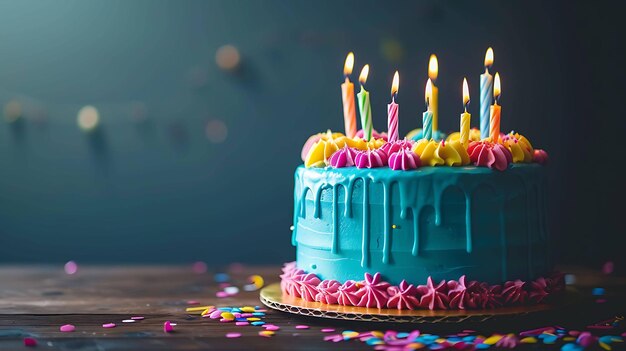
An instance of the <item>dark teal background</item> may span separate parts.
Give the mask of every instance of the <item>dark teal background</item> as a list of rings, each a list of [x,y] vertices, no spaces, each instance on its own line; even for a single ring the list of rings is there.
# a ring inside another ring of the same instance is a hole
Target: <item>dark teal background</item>
[[[367,86],[371,93],[375,129],[386,129],[385,114],[393,71],[400,70],[400,130],[402,135],[420,124],[428,57],[432,53],[439,55],[440,128],[446,131],[458,128],[462,76],[467,75],[471,92],[472,126],[478,126],[478,86],[486,47],[495,48],[495,69],[502,75],[502,130],[517,130],[550,153],[551,227],[562,262],[583,261],[594,264],[621,256],[623,178],[617,170],[623,155],[625,74],[620,10],[610,2],[476,1],[320,1],[115,1],[0,1],[0,103],[20,102],[24,113],[16,123],[0,123],[0,262],[61,262],[72,259],[82,262],[281,262],[295,257],[290,242],[293,178],[302,143],[314,132],[343,129],[340,89],[342,67],[347,51],[356,52],[356,76],[365,62],[372,66]],[[97,134],[85,134],[76,125],[76,113],[85,104],[98,108],[102,123]],[[237,47],[243,59],[236,72],[222,71],[215,64],[216,50],[227,43]],[[222,120],[229,130],[225,143],[213,144],[204,136],[207,120]]]

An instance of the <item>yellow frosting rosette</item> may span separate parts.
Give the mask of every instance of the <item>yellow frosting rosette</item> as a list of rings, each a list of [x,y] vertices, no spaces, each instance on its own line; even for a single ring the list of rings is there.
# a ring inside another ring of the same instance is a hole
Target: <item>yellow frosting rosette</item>
[[[501,142],[504,146],[508,148],[512,155],[512,163],[529,163],[533,161],[533,157],[534,151],[532,146],[529,140],[519,133],[515,133],[511,132],[502,138]]]
[[[474,141],[481,141],[480,129],[472,128],[469,133],[469,142]],[[447,138],[446,137],[446,142],[449,143],[453,141],[459,141],[460,139],[460,132],[456,132],[449,134]]]
[[[454,166],[460,166],[470,164],[470,159],[467,151],[457,139],[450,142],[437,142],[430,140],[422,139],[415,144],[412,151],[419,156],[422,163],[422,165],[437,166],[443,165]]]
[[[321,139],[314,144],[309,151],[306,157],[305,162],[305,167],[309,168],[314,167],[325,167],[330,156],[335,152],[346,145],[346,136],[342,136],[336,139]]]

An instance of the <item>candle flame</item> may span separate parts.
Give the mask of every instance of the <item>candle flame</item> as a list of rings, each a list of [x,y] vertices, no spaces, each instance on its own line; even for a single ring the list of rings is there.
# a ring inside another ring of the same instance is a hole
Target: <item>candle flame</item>
[[[429,78],[426,85],[425,92],[425,100],[427,107],[429,106],[432,95],[432,82],[430,78]]]
[[[347,76],[351,74],[353,70],[354,64],[354,56],[353,52],[349,52],[346,58],[344,66],[344,75]]]
[[[394,75],[392,83],[391,92],[392,97],[396,94],[398,93],[399,83],[399,74],[397,70]]]
[[[464,78],[463,83],[463,103],[465,107],[466,110],[469,103],[470,98],[469,94],[469,90],[467,80],[468,79]]]
[[[368,77],[369,71],[369,66],[367,63],[362,69],[359,77],[359,81],[363,86],[366,82]]]
[[[500,96],[501,92],[501,85],[499,73],[496,73],[494,81],[494,89],[493,94],[494,92],[494,98],[496,101],[497,102]]]
[[[429,61],[428,70],[428,75],[430,79],[434,81],[437,79],[438,75],[438,61],[436,55],[432,54],[430,57]]]
[[[484,64],[486,68],[488,68],[492,66],[494,59],[494,53],[492,48],[490,47],[489,47],[486,52],[485,57]]]

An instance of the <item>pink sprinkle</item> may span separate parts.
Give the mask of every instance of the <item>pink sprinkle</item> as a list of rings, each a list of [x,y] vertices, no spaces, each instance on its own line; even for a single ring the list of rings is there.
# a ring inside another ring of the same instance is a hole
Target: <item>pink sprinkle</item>
[[[112,328],[116,327],[116,324],[112,323],[105,323],[107,324],[103,324],[102,327],[105,328]]]
[[[235,321],[233,320],[235,319],[230,319],[222,318],[221,317],[220,322],[227,323]]]
[[[237,338],[241,337],[241,333],[231,332],[226,334],[226,338]]]
[[[196,300],[188,300],[187,303],[189,305],[195,305],[200,304],[200,302]]]
[[[322,331],[320,332],[327,333],[333,332],[336,330],[332,328],[324,328],[320,330]]]
[[[164,321],[163,329],[165,333],[170,333],[174,331],[174,327],[173,327],[171,322],[170,321],[166,321],[165,323]]]
[[[220,310],[216,310],[209,314],[211,319],[217,319],[221,318],[221,313],[224,312]]]
[[[142,316],[133,316],[129,319],[136,320],[142,320],[145,318]]]
[[[239,321],[235,323],[235,325],[240,326],[244,326],[249,325],[249,322],[241,321]]]
[[[228,297],[229,295],[229,294],[223,291],[219,291],[216,293],[216,297],[221,298]]]
[[[61,326],[60,329],[61,332],[71,332],[75,331],[75,326],[70,324],[66,324]]]
[[[280,327],[275,325],[269,324],[271,325],[266,325],[262,326],[266,329],[264,330],[275,331],[276,331],[280,329]]]
[[[207,272],[207,265],[206,263],[201,261],[196,261],[198,262],[193,263],[192,267],[192,271],[197,274],[202,274]]]
[[[309,329],[309,326],[305,325],[298,325],[294,327],[297,329]]]
[[[78,267],[77,263],[73,261],[69,261],[65,264],[64,269],[66,274],[71,275],[77,273]]]
[[[242,318],[246,318],[253,317],[255,316],[251,313],[242,313],[241,316]]]
[[[36,339],[29,337],[27,337],[23,339],[24,346],[29,347],[33,347],[37,346],[37,342]]]

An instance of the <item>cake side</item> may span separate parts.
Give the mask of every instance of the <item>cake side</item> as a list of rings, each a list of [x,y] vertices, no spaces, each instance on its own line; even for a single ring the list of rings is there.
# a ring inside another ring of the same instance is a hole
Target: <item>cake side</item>
[[[380,272],[391,284],[398,284],[403,280],[413,284],[423,284],[430,277],[436,280],[457,279],[464,274],[471,279],[494,284],[516,279],[533,279],[549,272],[551,268],[545,212],[544,170],[538,164],[516,164],[504,173],[481,167],[425,167],[409,172],[398,172],[387,168],[373,169],[344,168],[340,169],[297,168],[295,176],[293,244],[297,247],[297,267],[325,279],[344,281],[361,279],[365,273]]]

